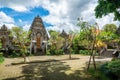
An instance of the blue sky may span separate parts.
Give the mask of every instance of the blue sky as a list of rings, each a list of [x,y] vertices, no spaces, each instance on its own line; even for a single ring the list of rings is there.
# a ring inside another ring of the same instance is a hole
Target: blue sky
[[[13,18],[14,18],[15,24],[16,25],[20,26],[24,26],[24,24],[31,24],[33,19],[34,19],[34,17],[38,15],[42,17],[45,16],[49,15],[49,11],[41,7],[36,7],[31,9],[30,11],[26,12],[18,12],[10,8],[4,7],[5,8],[0,8],[0,11],[2,11],[7,15],[8,15]],[[49,24],[51,23],[48,23],[44,22],[44,24],[46,27],[51,25]]]
[[[119,22],[117,21],[113,21],[114,14],[110,14],[99,19],[96,19],[94,14],[95,14],[94,10],[97,4],[97,0],[61,0],[63,1],[59,0],[0,0],[0,25],[1,27],[4,23],[5,24],[9,27],[7,28],[12,28],[14,26],[20,26],[24,28],[25,30],[29,30],[30,25],[31,25],[33,20],[35,16],[39,15],[43,20],[44,24],[46,28],[46,29],[51,30],[62,31],[63,29],[68,32],[69,31],[75,31],[80,29],[78,28],[80,27],[76,26],[78,17],[82,17],[83,19],[83,20],[87,21],[91,24],[93,24],[97,22],[100,28],[102,28],[105,24],[112,23],[119,25]]]

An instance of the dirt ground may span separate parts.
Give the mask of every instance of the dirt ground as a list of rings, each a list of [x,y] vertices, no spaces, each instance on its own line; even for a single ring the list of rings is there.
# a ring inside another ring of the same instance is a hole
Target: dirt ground
[[[89,56],[77,55],[72,55],[72,60],[69,60],[69,56],[67,55],[62,55],[58,56],[36,56],[28,57],[31,63],[32,60],[32,63],[22,64],[12,65],[12,63],[19,63],[23,62],[23,58],[5,58],[5,59],[4,63],[0,65],[0,80],[88,80],[86,79],[90,80],[94,80],[94,78],[90,75],[87,73],[86,68],[86,62],[88,62],[89,58]],[[96,59],[96,61],[109,61],[112,59],[110,58],[106,58],[102,59]]]

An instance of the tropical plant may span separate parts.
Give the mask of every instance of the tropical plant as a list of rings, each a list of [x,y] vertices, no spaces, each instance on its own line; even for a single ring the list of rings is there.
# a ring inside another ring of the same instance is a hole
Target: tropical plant
[[[59,32],[57,32],[52,30],[48,31],[50,32],[51,37],[49,41],[47,41],[51,44],[48,50],[48,54],[51,53],[49,54],[56,55],[63,54],[62,48],[64,44],[65,39],[59,36]]]
[[[88,64],[87,70],[88,70],[90,65],[91,59],[93,59],[93,63],[95,70],[96,68],[96,67],[94,55],[96,52],[95,48],[96,49],[95,47],[96,43],[97,29],[96,23],[95,25],[91,25],[87,22],[83,21],[82,19],[78,19],[79,22],[78,25],[80,28],[80,32],[82,32],[80,36],[80,40],[85,41],[85,39],[88,43],[88,46],[90,50],[91,48],[91,53]]]
[[[26,56],[28,49],[27,51],[28,48],[29,47],[25,45],[30,42],[30,38],[29,40],[28,36],[30,33],[31,32],[24,31],[22,28],[18,27],[13,27],[11,31],[12,31],[12,36],[14,36],[13,40],[15,44],[15,45],[19,46],[22,56],[24,59],[25,64],[28,60],[28,58]]]
[[[91,44],[92,39],[93,41],[92,33],[92,29],[93,25],[92,27],[88,22],[84,21],[82,20],[84,19],[78,19],[78,24],[76,24],[80,27],[79,38],[79,43],[83,46],[84,46],[89,49]]]

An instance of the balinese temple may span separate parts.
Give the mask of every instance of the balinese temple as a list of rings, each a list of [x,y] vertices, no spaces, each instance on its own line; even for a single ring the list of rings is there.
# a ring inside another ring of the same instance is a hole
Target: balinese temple
[[[45,28],[42,20],[41,17],[37,16],[38,17],[35,17],[32,23],[30,29],[31,33],[30,37],[31,35],[31,40],[30,49],[30,53],[32,53],[43,54],[45,51],[47,43],[48,37],[48,36],[47,32]]]
[[[3,25],[0,29],[0,38],[2,45],[2,49],[5,49],[11,46],[11,43],[9,35],[10,35],[10,31],[8,30],[6,25]]]

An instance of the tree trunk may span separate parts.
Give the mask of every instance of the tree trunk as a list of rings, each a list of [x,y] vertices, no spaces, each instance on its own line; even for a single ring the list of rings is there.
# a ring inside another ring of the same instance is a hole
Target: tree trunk
[[[96,71],[96,68],[95,57],[93,53],[93,62],[94,68]]]
[[[69,59],[71,59],[71,50],[69,53]]]
[[[24,63],[29,62],[28,56],[27,58],[26,56],[23,52],[22,55],[24,59]]]
[[[87,67],[87,70],[89,70],[89,67],[90,67],[91,57],[93,56],[91,54],[89,59],[89,62],[88,62],[88,67]],[[91,53],[92,54],[92,53]]]
[[[91,59],[92,57],[93,61],[94,68],[96,71],[96,66],[94,56],[95,42],[95,39],[93,42],[91,53],[88,64],[87,70],[89,70]]]
[[[26,57],[25,52],[26,48],[24,47],[25,45],[21,43],[23,42],[19,42],[22,49],[23,49],[22,56],[24,59],[24,63],[29,62],[29,59]]]

